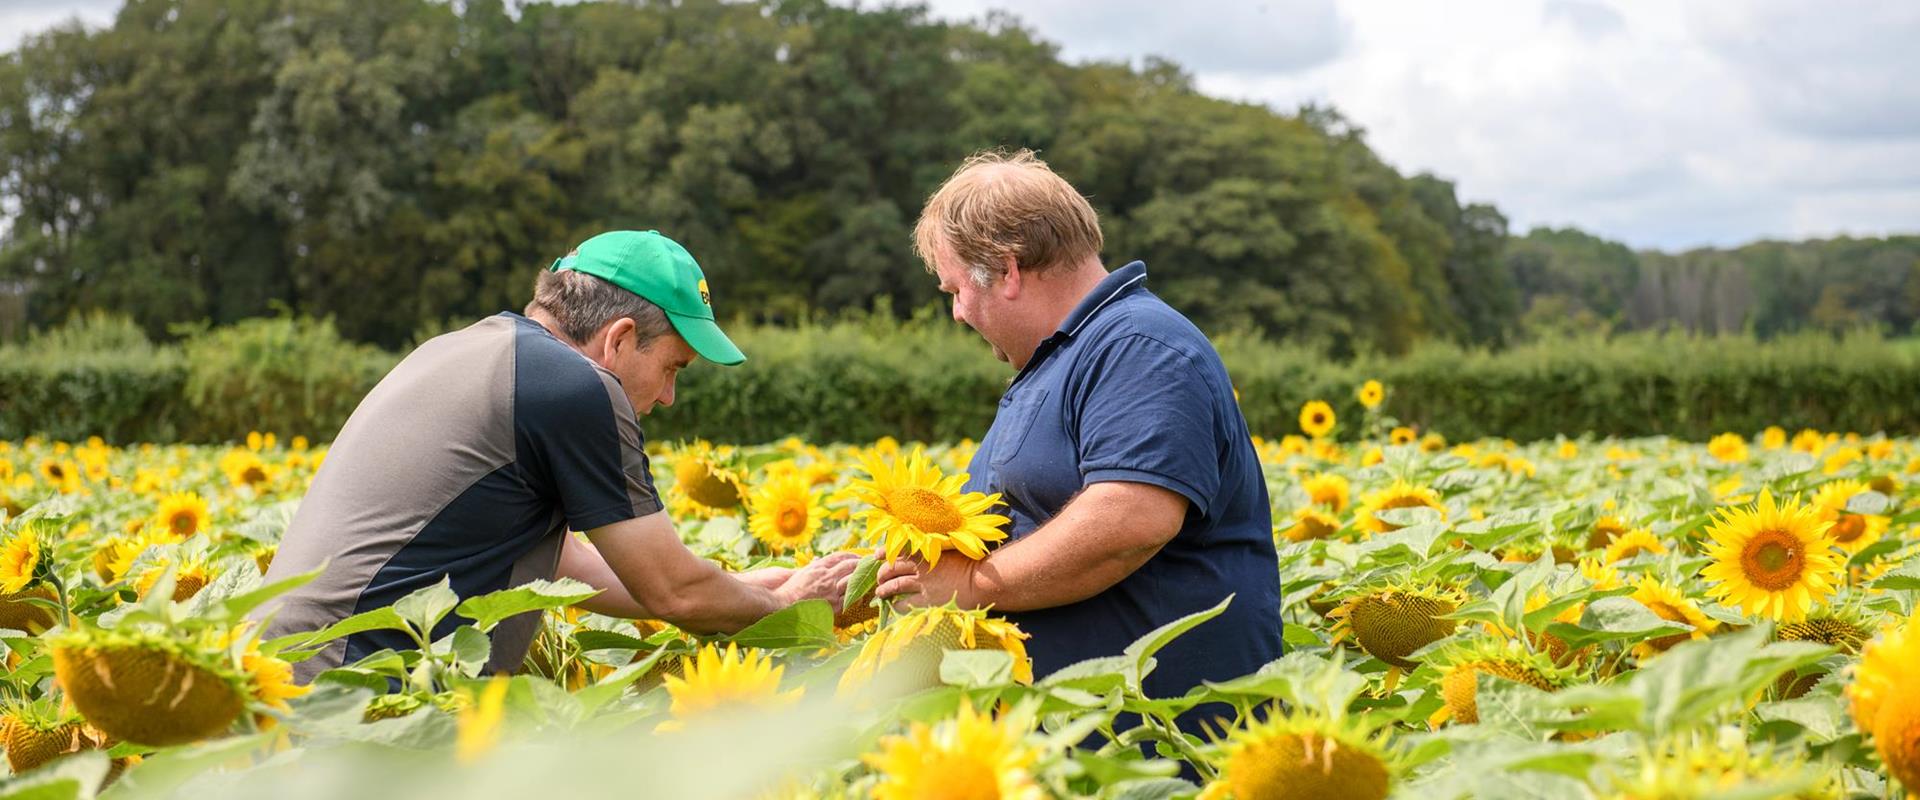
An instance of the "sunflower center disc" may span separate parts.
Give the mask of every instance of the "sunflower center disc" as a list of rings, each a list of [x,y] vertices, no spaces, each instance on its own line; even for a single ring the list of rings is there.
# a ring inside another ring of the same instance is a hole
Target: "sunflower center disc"
[[[798,537],[804,530],[808,520],[808,515],[806,509],[794,504],[789,504],[782,507],[776,516],[776,526],[781,534],[788,537]]]
[[[918,487],[903,487],[893,491],[888,499],[888,510],[895,516],[927,533],[949,533],[961,527],[963,520],[957,509],[948,500],[938,493]]]
[[[1842,544],[1850,543],[1858,539],[1866,531],[1866,521],[1862,515],[1854,514],[1843,514],[1836,523],[1832,526],[1830,534],[1835,541]]]
[[[183,537],[191,535],[195,532],[195,520],[190,514],[182,513],[174,516],[171,520],[169,527],[175,535]]]
[[[1748,544],[1743,554],[1743,569],[1749,581],[1761,588],[1770,591],[1779,591],[1792,587],[1799,579],[1804,565],[1798,540],[1790,534],[1776,530],[1762,531]]]

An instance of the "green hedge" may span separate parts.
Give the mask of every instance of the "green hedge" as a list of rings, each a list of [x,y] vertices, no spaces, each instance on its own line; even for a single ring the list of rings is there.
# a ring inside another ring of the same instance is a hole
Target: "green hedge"
[[[1332,402],[1348,439],[1361,429],[1355,386],[1372,377],[1389,386],[1384,414],[1460,440],[1492,435],[1527,441],[1559,435],[1670,435],[1699,441],[1723,431],[1751,433],[1768,426],[1920,434],[1920,344],[1862,333],[1842,338],[1810,334],[1765,342],[1746,337],[1631,336],[1533,344],[1495,353],[1428,345],[1405,357],[1334,363],[1302,349],[1235,335],[1218,338],[1253,432],[1272,437],[1297,432],[1297,410],[1310,399]],[[185,331],[180,343],[153,345],[125,322],[96,316],[0,350],[0,440],[36,433],[70,440],[97,434],[114,441],[234,439],[254,429],[326,440],[399,356],[343,341],[327,322],[287,318],[256,319],[228,328]],[[978,438],[989,425],[1010,372],[974,333],[940,318],[859,320],[791,328],[734,327],[749,363],[733,369],[700,364],[682,374],[677,402],[643,421],[650,437],[663,440],[698,436],[720,441],[761,442],[793,434],[815,442]]]

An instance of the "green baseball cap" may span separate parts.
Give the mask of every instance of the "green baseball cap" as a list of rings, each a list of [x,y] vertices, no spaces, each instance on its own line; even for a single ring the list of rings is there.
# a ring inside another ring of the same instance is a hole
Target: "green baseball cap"
[[[612,231],[592,237],[552,264],[550,271],[573,270],[602,278],[651,302],[663,309],[674,328],[701,357],[722,365],[738,365],[747,358],[716,324],[707,283],[701,268],[684,247],[655,230],[641,231]]]

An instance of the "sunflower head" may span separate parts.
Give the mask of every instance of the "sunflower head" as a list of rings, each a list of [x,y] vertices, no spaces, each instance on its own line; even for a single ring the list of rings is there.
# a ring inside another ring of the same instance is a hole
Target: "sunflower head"
[[[988,544],[1004,540],[1008,536],[1003,527],[1010,521],[1008,517],[988,512],[1000,503],[1000,495],[960,491],[969,477],[963,473],[944,476],[927,459],[922,449],[916,447],[908,458],[885,461],[874,455],[861,455],[860,464],[869,477],[850,486],[853,495],[870,506],[863,512],[868,540],[883,546],[888,560],[908,551],[935,565],[944,550],[953,549],[972,559],[985,558]]]
[[[674,719],[663,728],[670,729],[682,726],[689,720],[721,709],[776,708],[798,702],[803,689],[798,688],[783,692],[779,689],[784,670],[769,653],[750,648],[741,651],[734,643],[728,643],[724,651],[711,642],[700,648],[692,657],[681,657],[681,676],[665,675],[664,684],[671,701],[670,712]]]
[[[1855,497],[1872,490],[1866,483],[1853,480],[1836,480],[1823,485],[1815,494],[1810,503],[1818,509],[1820,519],[1831,524],[1827,534],[1832,541],[1850,553],[1856,553],[1877,542],[1884,536],[1891,523],[1886,516],[1857,514],[1847,511],[1847,504]]]
[[[1414,428],[1406,426],[1398,426],[1391,429],[1389,433],[1389,444],[1396,446],[1401,446],[1413,444],[1418,441],[1418,434]]]
[[[1336,423],[1336,417],[1330,405],[1324,401],[1314,400],[1303,405],[1299,415],[1299,423],[1303,432],[1312,437],[1319,438],[1331,433]]]
[[[1734,464],[1746,461],[1749,455],[1747,441],[1744,437],[1734,433],[1724,433],[1712,438],[1707,445],[1708,453],[1722,463]]]
[[[1781,641],[1805,641],[1828,645],[1845,654],[1852,655],[1859,653],[1862,645],[1871,637],[1873,631],[1866,616],[1855,606],[1818,607],[1803,621],[1781,624],[1775,631],[1775,639]],[[1776,693],[1783,699],[1794,699],[1806,694],[1827,674],[1824,670],[1816,669],[1803,674],[1790,672],[1781,676],[1776,682]]]
[[[1232,730],[1221,744],[1218,779],[1203,796],[1239,800],[1383,800],[1387,797],[1398,768],[1388,749],[1385,730],[1373,734],[1353,722],[1304,713],[1281,714],[1277,712],[1262,720],[1252,720]]]
[[[1361,524],[1367,529],[1376,533],[1385,533],[1398,530],[1401,526],[1383,520],[1375,516],[1381,511],[1392,509],[1424,507],[1436,510],[1444,521],[1447,517],[1447,510],[1436,491],[1427,487],[1414,485],[1403,480],[1396,480],[1390,486],[1366,495],[1358,513]]]
[[[749,495],[747,503],[749,514],[748,528],[752,535],[776,553],[805,549],[819,531],[826,514],[820,498],[811,488],[812,484],[806,476],[796,470],[782,475],[771,477]]]
[[[1645,659],[1690,639],[1703,639],[1719,624],[1704,613],[1695,601],[1685,595],[1678,586],[1648,576],[1637,582],[1632,598],[1663,619],[1691,626],[1692,631],[1651,638],[1636,645],[1634,651],[1636,656]]]
[[[1595,521],[1589,531],[1586,544],[1588,550],[1603,550],[1617,538],[1629,532],[1630,526],[1617,516],[1609,515],[1601,517]]]
[[[1361,385],[1356,392],[1356,398],[1364,407],[1370,410],[1377,409],[1383,401],[1385,392],[1384,387],[1378,380],[1368,380]]]
[[[697,510],[711,513],[731,510],[741,506],[744,477],[741,471],[730,466],[726,457],[730,451],[716,448],[701,439],[673,453],[674,490],[695,505]]]
[[[13,594],[21,592],[37,580],[42,572],[42,557],[43,541],[39,526],[29,525],[18,530],[0,544],[0,593]]]
[[[1034,779],[1031,771],[1041,752],[1024,741],[1033,728],[1033,719],[1020,711],[995,718],[989,713],[975,711],[970,702],[963,701],[956,715],[932,725],[915,721],[905,734],[885,737],[878,742],[878,751],[861,757],[879,778],[871,794],[877,800],[918,800],[922,798],[998,798],[1002,800],[1041,800],[1048,795]]]
[[[1031,683],[1034,677],[1024,642],[1028,636],[1012,623],[991,617],[985,610],[960,610],[950,605],[919,608],[897,617],[867,639],[839,682],[839,692],[850,696],[883,674],[907,691],[939,685],[939,666],[947,650],[999,650],[1012,656],[1014,678],[1021,683]]]
[[[221,470],[228,476],[230,483],[236,487],[248,487],[257,492],[264,491],[272,480],[272,473],[267,464],[251,450],[236,449],[228,452],[220,461]]]
[[[1326,507],[1334,513],[1344,512],[1350,503],[1351,490],[1349,481],[1343,476],[1336,473],[1322,473],[1308,477],[1301,482],[1301,487],[1308,495],[1312,504]]]
[[[175,492],[163,498],[153,520],[153,529],[170,541],[183,541],[197,533],[207,530],[210,519],[207,501],[198,494],[190,492]]]
[[[1291,524],[1279,533],[1288,541],[1297,542],[1329,538],[1339,531],[1342,525],[1338,517],[1314,506],[1306,506],[1297,510],[1293,515]]]
[[[49,641],[55,678],[74,706],[91,724],[117,739],[154,746],[182,744],[220,734],[241,714],[248,691],[248,678],[231,664],[219,641],[202,640],[182,641],[151,633],[108,631],[79,626]]]
[[[1479,639],[1463,645],[1446,647],[1447,651],[1439,656],[1442,696],[1446,704],[1429,720],[1436,723],[1446,720],[1462,724],[1478,723],[1477,697],[1478,675],[1484,674],[1549,692],[1564,688],[1572,682],[1570,673],[1558,667],[1550,656],[1530,650],[1519,639]]]
[[[1665,555],[1669,553],[1668,547],[1647,528],[1636,528],[1615,538],[1607,546],[1604,552],[1604,559],[1610,564],[1622,562],[1640,555]]]
[[[1832,524],[1820,521],[1817,508],[1791,501],[1779,503],[1765,490],[1752,508],[1738,507],[1721,512],[1707,531],[1712,540],[1705,553],[1714,561],[1701,571],[1701,576],[1716,583],[1707,591],[1718,600],[1740,606],[1746,614],[1787,622],[1803,619],[1814,602],[1834,593],[1843,576],[1843,563],[1826,534]]]
[[[1889,773],[1908,789],[1909,797],[1920,792],[1920,624],[1909,618],[1903,627],[1888,632],[1884,639],[1869,644],[1858,666],[1854,682],[1847,688],[1854,717],[1861,730],[1870,733],[1876,750]]]
[[[1830,769],[1806,763],[1794,757],[1753,750],[1743,741],[1721,741],[1696,734],[1667,740],[1654,747],[1645,747],[1632,757],[1616,759],[1596,777],[1601,790],[1597,796],[1611,800],[1636,800],[1647,798],[1774,797],[1819,798],[1843,796]]]
[[[1351,636],[1370,655],[1395,667],[1410,669],[1417,665],[1406,657],[1417,650],[1454,632],[1458,622],[1445,618],[1466,601],[1465,593],[1456,587],[1441,585],[1411,585],[1404,587],[1378,588],[1350,596],[1328,616],[1336,620],[1333,633],[1336,642]]]

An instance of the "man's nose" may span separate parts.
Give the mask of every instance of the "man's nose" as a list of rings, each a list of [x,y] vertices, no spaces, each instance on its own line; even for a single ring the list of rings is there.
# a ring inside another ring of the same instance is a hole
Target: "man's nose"
[[[676,378],[670,377],[663,391],[659,397],[658,401],[660,406],[671,406],[674,402],[676,390]]]

